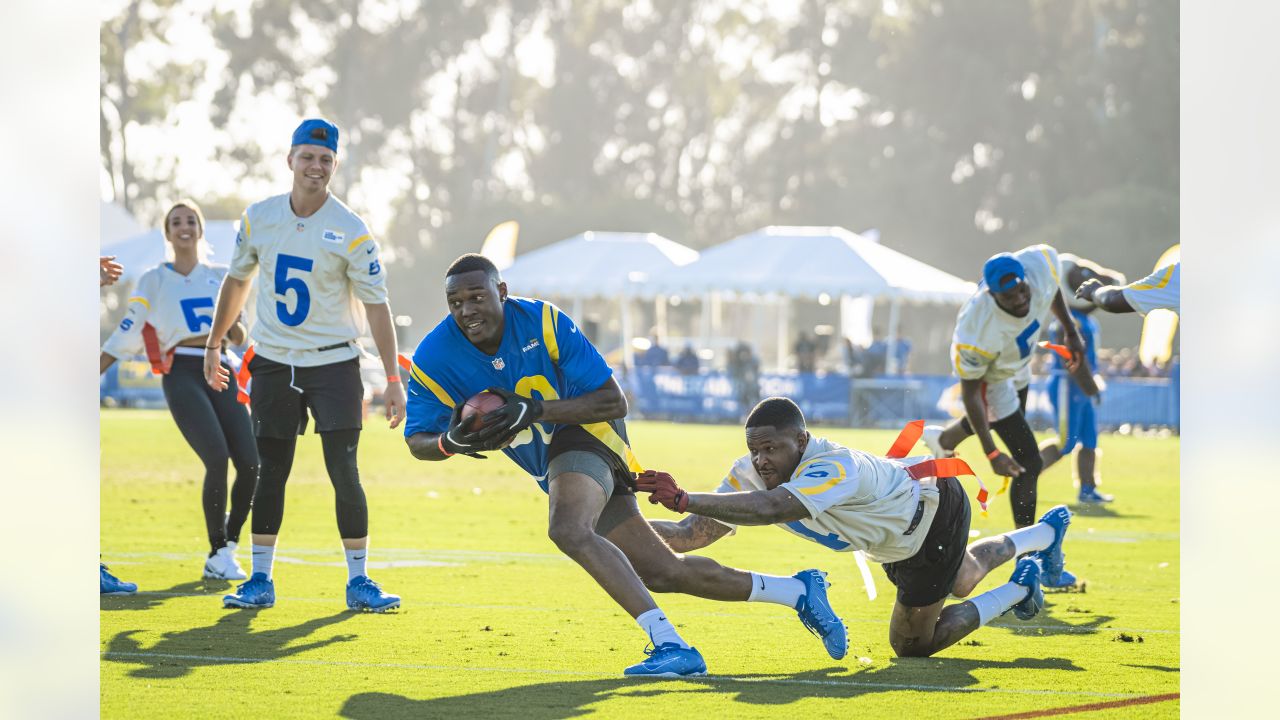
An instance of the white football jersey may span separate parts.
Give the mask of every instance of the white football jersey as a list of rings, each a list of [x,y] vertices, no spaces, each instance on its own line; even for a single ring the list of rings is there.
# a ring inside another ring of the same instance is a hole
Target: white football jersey
[[[1122,290],[1124,298],[1133,309],[1144,316],[1154,309],[1169,309],[1180,313],[1180,261],[1171,265],[1159,268],[1145,278],[1126,286]]]
[[[293,214],[288,193],[251,205],[242,216],[229,276],[246,280],[260,267],[255,317],[250,333],[256,353],[274,361],[300,366],[314,366],[343,361],[360,355],[354,340],[364,333],[366,322],[362,303],[387,303],[385,272],[379,261],[379,248],[362,219],[333,195],[311,217],[301,218]],[[319,348],[348,342],[344,347],[318,352]]]
[[[207,334],[211,328],[215,303],[222,281],[228,270],[222,265],[197,264],[189,274],[184,276],[173,270],[170,263],[164,263],[145,272],[138,281],[127,304],[126,314],[117,328],[103,345],[102,351],[119,359],[143,353],[142,327],[147,323],[153,326],[162,351],[166,352],[183,340]]]
[[[1015,317],[999,308],[986,286],[982,284],[960,310],[950,352],[956,374],[964,380],[983,380],[994,383],[1014,376],[1031,362],[1031,354],[1049,320],[1053,301],[1060,288],[1061,280],[1058,255],[1055,249],[1047,245],[1035,245],[1016,252],[1013,256],[1023,264],[1026,282],[1031,290],[1030,310],[1025,317]]]
[[[783,529],[837,551],[863,551],[874,561],[884,563],[899,561],[913,556],[922,545],[938,506],[938,489],[932,481],[915,481],[904,468],[916,461],[890,459],[847,448],[812,435],[797,469],[789,480],[781,485],[793,494],[810,513],[810,518],[776,525]],[[736,461],[716,491],[720,493],[768,490],[747,455]],[[920,500],[925,506],[920,522],[910,535],[904,535],[910,526]]]

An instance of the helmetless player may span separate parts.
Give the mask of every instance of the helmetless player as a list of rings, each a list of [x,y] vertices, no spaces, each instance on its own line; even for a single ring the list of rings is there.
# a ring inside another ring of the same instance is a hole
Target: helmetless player
[[[925,428],[924,439],[935,456],[947,457],[964,438],[976,434],[995,474],[1012,478],[1010,497],[1015,527],[1025,527],[1035,522],[1037,487],[1042,464],[1036,439],[1024,415],[1030,375],[1031,355],[1052,312],[1063,328],[1065,343],[1071,354],[1068,370],[1088,397],[1098,394],[1088,363],[1084,359],[1085,347],[1060,291],[1059,259],[1055,248],[1038,244],[1013,253],[1000,253],[985,261],[982,284],[960,310],[951,348],[954,370],[959,377],[965,415],[945,428],[930,426]],[[1012,457],[997,449],[990,431],[1000,435]],[[1068,585],[1075,581],[1067,575],[1063,579]],[[1056,586],[1057,577],[1047,584]]]
[[[651,493],[650,501],[689,516],[678,523],[653,520],[653,526],[677,553],[701,548],[734,531],[737,525],[775,525],[836,551],[862,550],[882,565],[898,591],[889,626],[890,645],[899,656],[929,656],[949,646],[1011,608],[1020,620],[1032,619],[1042,607],[1041,575],[1064,573],[1062,545],[1071,515],[1064,505],[1049,510],[1037,524],[985,539],[967,547],[971,508],[956,477],[934,477],[939,465],[926,458],[882,458],[809,435],[800,408],[788,398],[772,397],[757,404],[744,424],[748,454],[735,461],[715,493],[687,493],[668,472],[649,471],[637,477],[637,489]],[[965,598],[991,570],[1025,553],[1035,553],[1018,561],[1009,583],[944,609],[947,594]],[[902,455],[917,441],[910,437]]]
[[[446,299],[450,313],[422,340],[414,354],[405,437],[411,453],[420,460],[442,461],[456,454],[472,455],[499,449],[534,478],[549,497],[549,536],[561,551],[585,569],[600,586],[648,635],[654,647],[645,660],[623,670],[629,676],[685,676],[706,674],[706,665],[699,652],[684,640],[649,592],[680,592],[717,600],[770,602],[796,609],[802,622],[821,638],[830,656],[841,659],[847,650],[846,628],[828,606],[824,574],[811,568],[792,577],[766,576],[726,567],[707,558],[677,555],[663,543],[640,514],[630,483],[639,465],[630,446],[624,420],[628,405],[609,365],[569,317],[545,301],[508,295],[495,264],[480,255],[463,255],[446,271]],[[464,431],[462,409],[467,398],[487,389],[505,398],[504,406],[486,415],[484,428],[470,433]]]
[[[305,431],[308,409],[320,434],[326,468],[335,491],[337,522],[348,564],[347,607],[381,612],[398,607],[401,598],[384,593],[366,572],[368,545],[368,507],[357,469],[357,449],[362,423],[363,391],[356,340],[362,333],[362,315],[366,316],[387,376],[386,413],[394,429],[403,417],[404,398],[396,361],[396,339],[377,245],[363,220],[326,189],[337,166],[338,128],[324,119],[307,119],[294,131],[288,164],[293,173],[292,191],[249,206],[242,217],[231,267],[219,293],[211,335],[220,338],[244,306],[254,271],[260,269],[251,361],[250,404],[261,464],[252,517],[252,575],[223,601],[229,607],[270,608],[276,600],[272,575],[274,553],[283,518],[285,487],[294,456],[297,435]],[[210,385],[220,389],[229,385],[229,373],[217,363],[217,347],[207,348],[204,372]]]
[[[222,342],[209,342],[214,302],[228,268],[203,262],[200,258],[204,221],[198,205],[187,199],[172,206],[164,217],[164,235],[172,250],[173,259],[144,272],[135,286],[124,318],[102,348],[99,371],[104,372],[120,358],[146,352],[154,373],[159,374],[167,406],[183,436],[204,465],[202,503],[210,549],[202,574],[206,579],[245,580],[235,555],[242,527],[249,515],[257,473],[257,452],[247,410],[237,401],[235,388],[213,390],[204,380],[202,360],[206,344],[221,346]],[[237,469],[228,513],[227,468],[229,458]],[[228,333],[233,343],[244,342],[244,326],[236,321]]]

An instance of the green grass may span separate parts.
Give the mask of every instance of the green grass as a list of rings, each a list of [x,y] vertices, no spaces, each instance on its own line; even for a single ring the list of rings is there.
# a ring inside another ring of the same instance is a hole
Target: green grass
[[[1006,615],[933,659],[896,659],[886,640],[893,590],[877,566],[878,601],[867,601],[851,555],[832,552],[775,528],[747,528],[702,552],[728,565],[781,575],[815,566],[831,572],[833,603],[850,628],[850,655],[834,663],[790,611],[775,605],[712,602],[673,594],[657,598],[686,638],[702,651],[715,677],[689,681],[625,681],[620,669],[640,659],[645,637],[580,568],[560,556],[545,534],[546,497],[505,458],[424,463],[411,460],[398,433],[371,419],[361,443],[361,473],[369,500],[372,532],[371,573],[387,590],[404,596],[403,610],[385,615],[347,613],[342,597],[346,575],[318,441],[312,434],[299,441],[276,566],[277,606],[261,612],[222,610],[219,598],[231,585],[199,580],[204,548],[199,464],[164,411],[102,411],[102,553],[113,571],[143,588],[135,597],[101,599],[101,704],[103,717],[153,718],[214,717],[231,712],[265,718],[519,717],[528,720],[588,715],[728,717],[788,716],[969,718],[1093,704],[1179,691],[1178,440],[1105,436],[1104,488],[1120,497],[1114,507],[1077,516],[1067,540],[1068,566],[1087,581],[1086,593],[1050,594],[1044,613],[1025,625]],[[642,463],[671,471],[690,489],[711,490],[744,447],[737,428],[635,422],[629,430]],[[1041,477],[1040,508],[1074,498],[1066,460]],[[893,432],[817,429],[835,441],[880,452],[888,448]],[[1074,715],[1104,717],[1177,717],[1179,702],[1169,701]],[[1007,496],[998,496],[985,519],[975,509],[973,526],[987,536],[1011,525]],[[1005,582],[1012,567],[995,571],[978,590]],[[650,517],[670,517],[664,510],[642,503]]]

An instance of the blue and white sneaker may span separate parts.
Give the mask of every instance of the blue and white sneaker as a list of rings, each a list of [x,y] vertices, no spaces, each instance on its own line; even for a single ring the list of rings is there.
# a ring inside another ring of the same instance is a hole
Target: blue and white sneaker
[[[1109,503],[1114,500],[1114,496],[1109,494],[1100,493],[1095,487],[1086,489],[1082,487],[1078,495],[1078,504],[1100,504]]]
[[[832,658],[838,660],[845,656],[848,644],[846,627],[842,621],[834,612],[827,597],[826,588],[828,584],[824,573],[816,569],[808,569],[792,576],[804,583],[806,590],[795,606],[799,617],[804,626],[821,639],[827,651]]]
[[[137,592],[137,585],[133,583],[122,581],[111,574],[103,563],[100,563],[100,595],[131,595]]]
[[[1011,578],[1010,582],[1029,589],[1027,597],[1011,607],[1016,617],[1021,620],[1029,620],[1035,617],[1044,606],[1044,597],[1040,584],[1041,568],[1038,560],[1031,557],[1026,557],[1019,561]]]
[[[269,608],[273,606],[275,601],[274,582],[264,573],[258,572],[252,574],[247,581],[237,586],[235,593],[223,596],[224,608]]]
[[[706,675],[707,668],[703,658],[696,648],[690,647],[685,648],[675,643],[664,643],[651,650],[646,648],[645,653],[648,657],[643,661],[624,670],[624,676],[664,677],[665,678],[700,676]]]
[[[350,580],[346,589],[347,606],[351,610],[367,610],[380,613],[399,608],[402,599],[398,596],[384,593],[379,585],[367,576],[362,575]]]
[[[1059,505],[1050,509],[1040,518],[1040,522],[1051,526],[1055,532],[1055,539],[1050,546],[1033,554],[1040,560],[1043,571],[1043,581],[1045,586],[1054,588],[1067,587],[1075,584],[1075,577],[1064,570],[1065,556],[1062,549],[1063,540],[1072,517],[1070,510],[1064,505]]]

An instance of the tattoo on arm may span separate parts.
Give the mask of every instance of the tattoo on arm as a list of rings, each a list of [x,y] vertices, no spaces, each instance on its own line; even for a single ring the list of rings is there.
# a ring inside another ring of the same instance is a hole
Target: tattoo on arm
[[[651,520],[650,524],[658,535],[676,552],[686,552],[699,549],[709,545],[730,532],[730,528],[710,518],[694,514],[678,522],[662,520]]]

